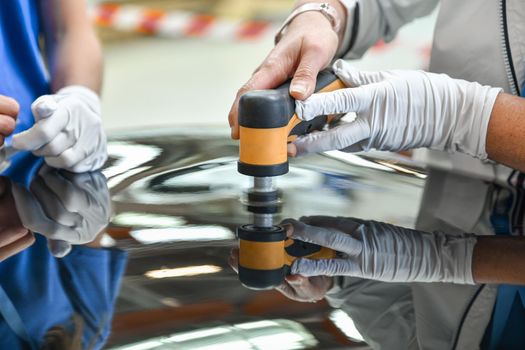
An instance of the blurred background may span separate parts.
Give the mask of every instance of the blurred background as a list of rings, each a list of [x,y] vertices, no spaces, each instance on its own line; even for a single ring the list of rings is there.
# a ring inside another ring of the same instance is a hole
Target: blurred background
[[[110,2],[91,0],[90,5],[92,17],[104,45],[105,57],[105,74],[103,94],[105,128],[110,131],[183,125],[212,126],[223,126],[227,129],[227,114],[236,92],[271,49],[273,45],[273,36],[279,25],[291,11],[294,0],[127,0]],[[418,20],[403,28],[395,40],[389,44],[379,43],[360,60],[355,62],[357,68],[373,70],[395,68],[427,68],[435,15]]]

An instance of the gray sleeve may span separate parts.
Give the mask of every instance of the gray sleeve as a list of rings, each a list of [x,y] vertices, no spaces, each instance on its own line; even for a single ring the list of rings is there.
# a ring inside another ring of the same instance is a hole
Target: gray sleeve
[[[411,288],[409,284],[397,283],[390,283],[347,277],[336,277],[334,287],[326,294],[325,298],[332,307],[340,308],[348,314],[367,343],[374,349],[417,349],[415,319]]]
[[[348,15],[343,43],[338,53],[339,56],[351,59],[356,59],[361,57],[367,50],[381,39],[388,43],[394,38],[401,27],[415,19],[430,14],[436,7],[440,0],[340,0],[346,8]]]

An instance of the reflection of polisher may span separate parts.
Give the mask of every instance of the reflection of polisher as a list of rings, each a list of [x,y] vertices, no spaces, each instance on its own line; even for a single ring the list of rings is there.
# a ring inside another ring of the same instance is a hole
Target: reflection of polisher
[[[289,94],[289,82],[274,90],[261,90],[249,92],[242,96],[239,104],[240,150],[238,170],[242,174],[254,177],[253,187],[247,193],[246,207],[254,216],[253,224],[240,226],[237,230],[239,240],[239,279],[246,286],[253,289],[267,289],[275,287],[282,283],[285,276],[289,273],[290,267],[294,260],[300,257],[315,258],[328,258],[335,257],[335,251],[312,244],[288,239],[284,227],[273,225],[273,215],[278,212],[280,203],[278,190],[274,188],[272,177],[286,174],[288,170],[287,144],[299,135],[322,129],[333,121],[333,117],[319,116],[309,121],[301,121],[295,114],[295,101]],[[346,87],[332,72],[326,70],[318,74],[316,92],[326,92]]]

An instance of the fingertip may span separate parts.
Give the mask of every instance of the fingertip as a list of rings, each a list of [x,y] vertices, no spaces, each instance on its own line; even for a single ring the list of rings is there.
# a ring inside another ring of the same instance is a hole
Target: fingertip
[[[293,274],[295,275],[289,275],[285,277],[285,280],[290,284],[295,286],[304,284],[308,279],[307,277],[297,274]]]
[[[51,116],[58,108],[58,104],[53,97],[47,95],[41,97],[35,101],[32,105],[32,111],[35,116],[41,118],[45,118]]]
[[[289,157],[296,157],[297,155],[297,148],[294,143],[289,143],[287,146],[287,153]]]
[[[314,89],[312,85],[316,83],[314,82],[310,83],[306,81],[293,79],[290,85],[289,92],[290,94],[294,99],[302,101],[306,99],[312,94]]]
[[[231,138],[235,140],[238,140],[240,136],[239,133],[239,128],[235,126],[231,128]]]
[[[284,230],[286,231],[287,237],[291,237],[293,233],[293,225],[289,223],[285,223],[281,225]]]

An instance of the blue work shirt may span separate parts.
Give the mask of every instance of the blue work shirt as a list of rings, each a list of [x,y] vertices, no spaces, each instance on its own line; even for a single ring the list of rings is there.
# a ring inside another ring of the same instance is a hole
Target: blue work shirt
[[[34,121],[31,111],[31,103],[40,96],[51,93],[49,79],[39,45],[39,35],[41,31],[41,25],[38,0],[1,0],[0,5],[0,94],[14,98],[20,104],[20,112],[18,118],[18,122],[15,133],[25,130],[32,126]],[[11,138],[10,136],[5,143],[10,144]]]
[[[15,308],[32,343],[40,348],[46,334],[52,327],[61,326],[74,333],[73,315],[79,316],[82,321],[82,349],[101,349],[109,336],[110,332],[114,307],[120,284],[126,266],[127,256],[125,252],[117,249],[94,249],[75,245],[70,254],[60,259],[53,257],[48,250],[46,238],[36,234],[36,242],[29,248],[16,255],[9,258],[0,264],[0,283]],[[32,348],[28,342],[20,338],[0,315],[0,349],[23,349]]]
[[[46,334],[52,327],[63,327],[71,333],[75,331],[74,317],[81,320],[82,349],[101,349],[109,336],[116,299],[127,261],[127,253],[118,249],[96,249],[80,246],[74,246],[68,255],[60,259],[54,257],[49,251],[46,238],[36,233],[36,242],[30,247],[0,263],[0,287],[7,300],[0,299],[0,349],[37,349],[41,347]],[[34,156],[28,152],[19,152],[10,159],[11,164],[3,174],[27,188],[43,163],[42,159]],[[11,320],[20,319],[15,328],[4,319],[6,313]]]

